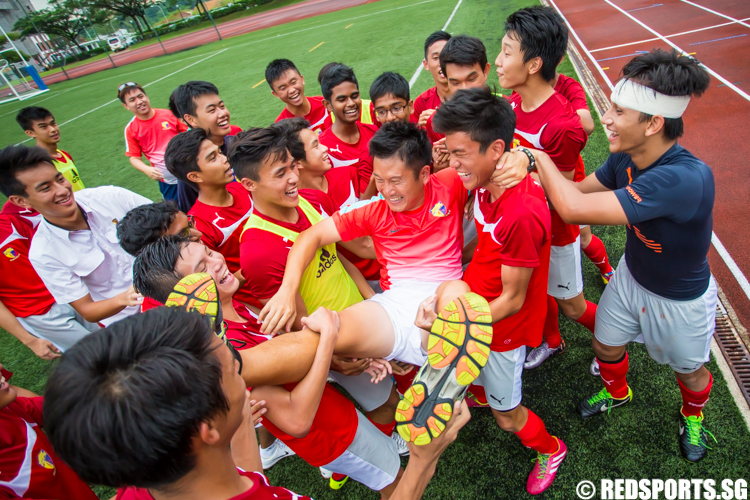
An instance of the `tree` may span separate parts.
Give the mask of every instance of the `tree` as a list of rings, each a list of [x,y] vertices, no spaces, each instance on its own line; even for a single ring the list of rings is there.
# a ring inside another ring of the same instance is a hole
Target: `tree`
[[[80,0],[85,8],[94,11],[98,11],[105,10],[131,19],[141,35],[144,35],[138,22],[139,18],[148,28],[150,26],[145,16],[145,9],[154,3],[152,0]]]
[[[35,12],[30,13],[25,17],[18,20],[14,26],[14,30],[19,31],[22,36],[27,36],[36,33],[44,33],[51,37],[56,36],[64,38],[67,42],[72,43],[80,50],[83,51],[79,44],[77,39],[84,31],[83,20],[72,10],[61,4],[57,4],[48,8]]]

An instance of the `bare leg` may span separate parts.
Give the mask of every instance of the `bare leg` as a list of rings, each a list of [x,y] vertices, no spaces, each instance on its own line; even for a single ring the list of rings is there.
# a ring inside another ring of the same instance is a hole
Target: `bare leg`
[[[381,499],[386,500],[390,499],[396,488],[404,473],[404,468],[400,468],[397,477],[395,481],[378,492],[381,494]]]
[[[687,374],[675,372],[676,377],[691,391],[696,392],[700,392],[705,390],[709,383],[711,378],[710,373],[703,365],[698,370]]]
[[[370,301],[364,301],[353,305],[338,313],[341,325],[334,353],[341,356],[356,358],[384,358],[392,353],[395,341],[395,335],[392,322],[386,311],[380,304]]]
[[[261,448],[266,449],[274,443],[276,439],[265,427],[259,427],[258,430],[258,439]]]
[[[393,385],[388,399],[382,406],[371,411],[367,414],[368,418],[372,421],[379,424],[389,424],[394,422],[394,417],[400,398],[395,385]],[[390,378],[380,383],[391,383]]]
[[[556,299],[558,303],[561,312],[570,319],[575,320],[579,319],[585,312],[587,305],[582,292],[574,298],[564,300],[560,299]]]
[[[589,245],[591,243],[592,237],[591,227],[588,224],[587,226],[580,228],[580,245],[582,250],[585,250]]]
[[[502,412],[492,409],[493,416],[500,428],[506,431],[515,433],[521,431],[526,424],[528,417],[528,410],[522,405],[518,405],[517,407],[509,411]]]

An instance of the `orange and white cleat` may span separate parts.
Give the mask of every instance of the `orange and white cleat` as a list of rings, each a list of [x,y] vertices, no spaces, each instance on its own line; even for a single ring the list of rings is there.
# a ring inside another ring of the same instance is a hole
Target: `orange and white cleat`
[[[427,444],[442,433],[453,412],[454,402],[464,396],[469,386],[476,380],[489,358],[493,333],[491,313],[488,302],[477,294],[469,292],[449,303],[434,322],[428,341],[427,360],[417,374],[411,387],[407,389],[398,405],[396,415],[397,431],[405,441],[421,445]]]

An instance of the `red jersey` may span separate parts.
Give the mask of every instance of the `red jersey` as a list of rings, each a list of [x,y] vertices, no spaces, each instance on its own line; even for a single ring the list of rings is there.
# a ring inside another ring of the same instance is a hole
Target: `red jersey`
[[[530,112],[523,111],[520,94],[514,93],[508,98],[517,116],[513,145],[515,147],[519,145],[543,151],[547,153],[560,171],[574,171],[582,151],[587,141],[587,135],[582,127],[580,119],[568,101],[561,95],[556,92],[536,109]],[[565,246],[574,242],[580,233],[579,225],[564,224],[556,211],[552,211],[552,246]]]
[[[243,493],[226,500],[313,500],[309,497],[296,494],[282,487],[271,486],[267,479],[263,474],[252,471],[244,471],[238,468],[238,473],[243,476],[250,478],[253,483],[250,489]],[[131,487],[117,490],[116,500],[154,500],[152,495],[146,489],[142,489]]]
[[[39,213],[32,209],[23,209],[7,201],[0,212],[0,275],[4,277],[0,284],[0,300],[14,316],[23,318],[43,314],[49,311],[55,301],[34,269],[28,257],[31,240],[42,217]]]
[[[568,100],[575,111],[583,109],[588,111],[588,108],[585,91],[579,82],[574,79],[562,74],[559,74],[557,83],[554,89]],[[586,178],[585,166],[580,154],[575,168],[574,181],[579,182]]]
[[[413,122],[417,122],[422,112],[429,109],[437,110],[442,103],[442,101],[437,92],[437,87],[436,86],[427,90],[414,99],[412,119]]]
[[[165,168],[164,153],[170,140],[181,132],[187,131],[188,127],[174,116],[169,110],[154,108],[155,113],[153,117],[147,120],[142,120],[134,116],[125,128],[126,156],[140,159],[143,154],[153,166],[159,170],[163,177],[162,182],[169,184],[177,184],[177,179]]]
[[[31,398],[18,397],[15,401],[0,410],[0,498],[56,499],[61,500],[98,500],[93,492],[63,461],[56,456],[48,439],[41,429],[43,420],[42,415],[43,397]]]
[[[377,127],[373,125],[357,122],[357,126],[360,132],[360,137],[357,143],[351,144],[343,142],[333,133],[332,129],[329,129],[320,134],[319,142],[329,148],[329,156],[335,169],[346,166],[356,166],[359,173],[359,192],[365,192],[372,176],[372,159],[370,156],[368,146],[371,139],[377,131]]]
[[[278,290],[282,282],[286,265],[287,257],[293,243],[280,236],[267,231],[255,228],[249,228],[242,233],[240,241],[240,262],[243,276],[247,279],[245,287],[253,296],[259,299],[270,299]],[[328,195],[318,190],[304,189],[299,191],[300,196],[304,197],[320,213],[327,216],[338,210]],[[291,224],[271,218],[256,211],[257,216],[287,229],[300,233],[312,225],[298,205],[297,210],[299,217],[297,223]]]
[[[310,123],[310,129],[316,132],[320,133],[330,128],[332,124],[331,116],[322,102],[324,98],[321,96],[312,96],[307,98],[311,106],[310,112],[303,117]],[[295,116],[285,107],[275,121],[278,122],[284,119],[295,118]]]
[[[474,204],[474,215],[479,240],[471,262],[467,268],[463,278],[473,291],[491,302],[502,294],[502,266],[533,268],[524,303],[517,313],[493,324],[494,335],[491,350],[498,352],[513,350],[523,345],[536,347],[541,343],[546,309],[548,273],[549,268],[551,235],[551,223],[550,212],[542,188],[528,175],[520,184],[507,190],[494,202],[489,201],[490,193],[482,188],[477,191]]]
[[[240,322],[225,320],[227,326],[226,337],[232,341],[232,345],[238,350],[249,349],[273,337],[269,335],[260,334],[260,325],[257,315],[245,305],[233,299],[233,304],[235,311],[246,321]]]
[[[433,128],[432,124],[433,114],[428,118],[425,127],[429,140],[434,143],[446,137],[444,134],[436,132]]]
[[[154,299],[147,297],[144,296],[143,300],[141,304],[141,312],[144,312],[150,309],[152,309],[164,305]]]
[[[307,435],[302,438],[295,438],[278,429],[266,414],[262,425],[277,438],[283,442],[301,458],[314,467],[324,466],[342,455],[353,441],[358,427],[358,420],[357,411],[353,403],[346,398],[330,384],[326,383],[317,412]],[[283,385],[285,389],[291,392],[297,383]]]
[[[446,281],[460,278],[462,271],[461,260],[463,244],[463,210],[468,194],[454,169],[446,169],[431,175],[426,187],[424,204],[417,209],[407,212],[392,212],[385,200],[381,198],[371,201],[363,201],[344,213],[339,212],[333,215],[334,222],[343,241],[347,241],[363,236],[372,236],[377,257],[382,266],[381,273],[381,286],[383,290],[389,289],[392,280]]]
[[[233,199],[232,205],[227,207],[210,206],[197,200],[187,215],[194,220],[195,227],[203,233],[201,240],[206,246],[222,254],[230,271],[235,274],[240,268],[240,257],[239,244],[244,225],[253,210],[253,201],[248,191],[238,182],[232,182],[226,186]],[[258,305],[257,300],[253,298],[246,284],[235,293],[234,298],[243,302]]]

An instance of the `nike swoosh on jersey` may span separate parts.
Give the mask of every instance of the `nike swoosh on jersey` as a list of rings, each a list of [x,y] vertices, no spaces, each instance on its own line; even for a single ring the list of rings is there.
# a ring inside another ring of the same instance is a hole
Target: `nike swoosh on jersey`
[[[38,215],[32,216],[20,215],[29,221],[35,229],[38,226],[41,221],[43,217],[41,214],[36,214]]]
[[[548,124],[544,124],[541,128],[537,134],[532,134],[515,129],[515,133],[522,137],[537,149],[542,150],[544,149],[540,141],[541,136],[547,125]]]
[[[329,156],[333,164],[333,167],[336,168],[354,165],[359,162],[359,159],[347,160],[339,160],[330,155]]]
[[[253,212],[253,205],[251,201],[251,206],[248,212],[240,219],[236,222],[229,226],[225,228],[220,227],[216,223],[217,220],[213,221],[213,225],[222,233],[223,239],[219,246],[222,246],[228,240],[238,227],[246,221]]]
[[[312,124],[308,127],[309,129],[313,130],[317,127],[323,125],[323,124],[328,117],[330,115],[326,107],[325,110],[325,115],[318,121]]]
[[[476,195],[474,199],[474,206],[473,210],[475,219],[482,227],[482,232],[490,233],[491,237],[495,243],[502,247],[502,245],[496,238],[494,233],[497,225],[502,218],[498,219],[495,223],[489,224],[486,221],[483,214],[480,209],[479,201],[480,195],[485,190],[480,190]]]
[[[0,244],[0,248],[4,247],[12,242],[17,240],[28,239],[27,237],[21,235],[17,231],[13,224],[12,222],[11,225],[12,233]]]

